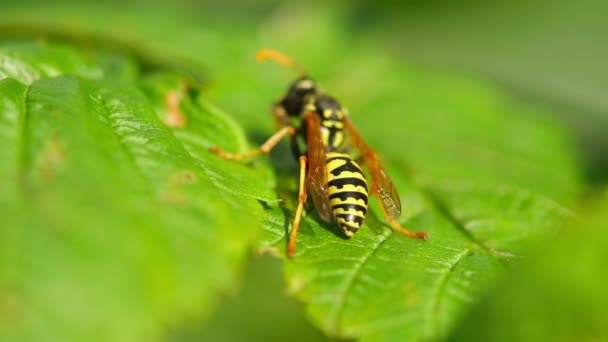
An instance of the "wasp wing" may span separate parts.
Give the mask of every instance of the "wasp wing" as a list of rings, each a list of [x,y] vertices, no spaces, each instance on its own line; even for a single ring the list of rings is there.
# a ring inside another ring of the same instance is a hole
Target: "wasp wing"
[[[376,192],[388,217],[392,220],[398,219],[401,214],[401,202],[397,191],[375,151],[369,147],[352,123],[346,114],[344,117],[344,127],[349,136],[351,144],[355,146],[360,152],[365,164],[370,172],[372,180],[372,191]]]
[[[306,127],[308,163],[309,172],[308,175],[308,189],[317,210],[321,218],[328,223],[331,219],[331,214],[329,198],[327,192],[326,152],[323,143],[321,129],[321,123],[320,118],[314,113],[308,112],[303,117]]]

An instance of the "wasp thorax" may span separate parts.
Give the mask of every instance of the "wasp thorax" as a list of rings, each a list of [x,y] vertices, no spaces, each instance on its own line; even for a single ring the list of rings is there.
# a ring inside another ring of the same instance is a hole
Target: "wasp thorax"
[[[288,92],[285,97],[278,103],[284,108],[288,115],[293,116],[299,116],[302,112],[307,97],[317,93],[317,87],[315,81],[305,75],[295,80],[290,86]]]

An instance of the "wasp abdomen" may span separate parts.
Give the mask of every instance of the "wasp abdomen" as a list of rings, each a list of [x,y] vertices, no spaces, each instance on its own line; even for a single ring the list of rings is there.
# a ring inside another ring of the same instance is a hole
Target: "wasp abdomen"
[[[327,154],[327,168],[328,177],[327,190],[333,215],[338,224],[343,230],[344,234],[349,237],[358,231],[364,220],[367,212],[368,198],[368,194],[367,183],[360,167],[349,155],[335,152],[331,152]]]

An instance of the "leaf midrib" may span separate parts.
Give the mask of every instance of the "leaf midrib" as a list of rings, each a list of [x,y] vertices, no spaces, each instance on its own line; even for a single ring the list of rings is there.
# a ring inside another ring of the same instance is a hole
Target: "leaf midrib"
[[[387,241],[389,237],[393,235],[393,230],[384,230],[388,232],[387,234],[380,234],[381,238],[360,260],[354,267],[352,273],[344,282],[343,289],[340,293],[340,296],[333,308],[334,313],[332,318],[328,319],[328,330],[332,332],[335,336],[340,336],[340,318],[342,317],[346,302],[351,292],[350,290],[357,279],[361,274],[363,267],[369,260],[372,255],[381,247],[383,243]]]
[[[433,336],[433,332],[440,326],[439,321],[439,316],[442,294],[445,290],[450,276],[457,265],[465,259],[473,250],[472,248],[465,248],[451,259],[449,265],[445,271],[441,272],[441,276],[437,282],[437,289],[431,299],[431,303],[428,307],[426,323],[427,322],[424,334],[426,338],[430,338]]]

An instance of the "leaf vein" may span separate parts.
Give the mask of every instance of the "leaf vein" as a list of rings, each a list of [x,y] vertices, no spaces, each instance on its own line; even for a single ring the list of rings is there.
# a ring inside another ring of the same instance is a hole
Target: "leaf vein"
[[[349,277],[346,278],[343,284],[341,291],[339,291],[337,300],[333,307],[333,311],[334,313],[327,322],[328,324],[328,330],[333,331],[334,334],[338,335],[339,331],[339,319],[342,315],[348,296],[357,278],[361,276],[361,271],[364,265],[368,262],[370,258],[392,234],[392,230],[389,230],[387,235],[382,234],[380,240],[372,246],[367,253],[363,255],[359,262],[355,264]]]
[[[19,130],[18,134],[17,153],[18,158],[17,173],[18,180],[22,187],[26,186],[25,185],[25,176],[27,168],[27,150],[26,145],[28,141],[27,121],[29,116],[28,113],[27,99],[29,96],[31,85],[29,84],[25,84],[25,88],[23,96],[22,107],[22,114],[19,118],[17,122],[17,129]]]
[[[467,255],[471,252],[471,248],[465,248],[451,259],[447,268],[443,270],[441,275],[437,281],[437,289],[434,294],[430,299],[430,303],[428,313],[426,331],[426,336],[431,337],[436,332],[436,328],[440,326],[439,321],[439,314],[440,310],[442,293],[445,292],[449,277],[449,276],[458,264],[464,260]]]
[[[421,187],[420,189],[422,193],[445,218],[458,230],[473,243],[482,249],[494,256],[497,256],[497,252],[493,249],[488,246],[474,235],[470,231],[466,229],[466,223],[457,218],[452,212],[446,204],[441,200],[439,195],[434,192],[429,188]]]

